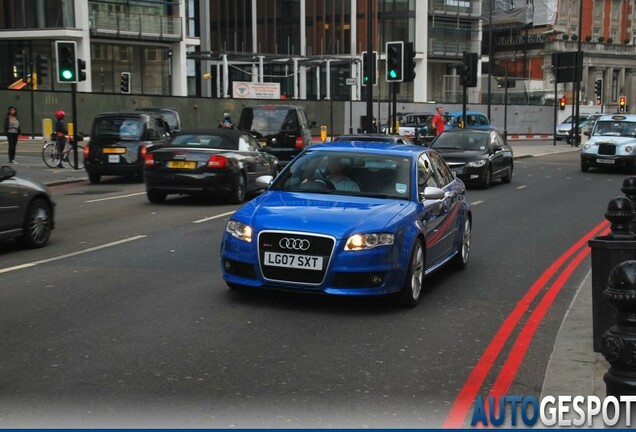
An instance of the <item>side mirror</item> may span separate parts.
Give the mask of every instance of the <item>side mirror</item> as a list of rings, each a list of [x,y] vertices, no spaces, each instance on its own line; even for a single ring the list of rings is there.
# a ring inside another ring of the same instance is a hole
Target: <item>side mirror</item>
[[[16,172],[12,167],[8,166],[2,166],[0,169],[0,180],[5,180],[12,177],[16,175]]]
[[[494,152],[498,152],[503,150],[503,147],[500,145],[496,145],[498,146],[494,146],[493,150]]]
[[[420,194],[422,200],[440,200],[444,198],[445,197],[445,193],[442,189],[435,187],[425,187],[424,192]]]
[[[267,189],[271,184],[274,178],[270,175],[263,175],[265,176],[260,176],[256,178],[255,183],[258,189]]]

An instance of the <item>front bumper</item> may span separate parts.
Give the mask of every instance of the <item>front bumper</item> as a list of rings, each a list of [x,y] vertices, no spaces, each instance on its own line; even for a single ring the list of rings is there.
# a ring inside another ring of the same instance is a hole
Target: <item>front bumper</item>
[[[456,177],[462,180],[466,184],[480,184],[484,182],[486,178],[487,169],[487,165],[480,167],[469,167],[465,166],[457,167],[451,167],[451,171],[455,173]]]
[[[404,266],[400,261],[398,245],[376,247],[365,251],[344,251],[342,240],[337,239],[322,282],[315,284],[277,280],[269,280],[264,277],[255,240],[249,243],[237,239],[225,233],[221,247],[221,266],[225,282],[253,288],[278,289],[293,291],[355,296],[367,296],[382,295],[398,292],[402,289],[408,267],[408,257]]]
[[[636,156],[614,155],[598,155],[586,153],[581,153],[581,165],[589,167],[602,167],[631,168],[636,167]]]

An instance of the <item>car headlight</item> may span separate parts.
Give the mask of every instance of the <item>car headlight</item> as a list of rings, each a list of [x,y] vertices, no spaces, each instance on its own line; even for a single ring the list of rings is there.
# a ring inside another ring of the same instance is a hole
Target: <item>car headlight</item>
[[[626,153],[631,153],[633,149],[633,147],[631,146],[626,146],[624,150],[625,150]]]
[[[472,161],[467,163],[466,166],[469,167],[478,168],[483,166],[486,164],[486,160],[482,159],[483,160]]]
[[[243,223],[232,220],[229,220],[227,225],[226,230],[229,234],[238,239],[248,242],[252,242],[252,229],[250,226]]]
[[[591,145],[589,144],[585,144],[583,147],[584,150],[589,150],[591,147]]]
[[[371,249],[379,246],[392,245],[394,240],[394,235],[389,233],[373,233],[369,234],[355,234],[349,237],[345,246],[345,251],[355,251]]]

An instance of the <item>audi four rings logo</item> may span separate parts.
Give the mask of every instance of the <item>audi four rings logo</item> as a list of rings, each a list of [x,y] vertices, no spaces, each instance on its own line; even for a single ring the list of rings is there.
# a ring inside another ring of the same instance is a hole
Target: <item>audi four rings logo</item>
[[[279,247],[283,249],[295,250],[299,250],[304,251],[308,250],[310,246],[310,241],[305,239],[287,238],[282,238],[279,242]]]

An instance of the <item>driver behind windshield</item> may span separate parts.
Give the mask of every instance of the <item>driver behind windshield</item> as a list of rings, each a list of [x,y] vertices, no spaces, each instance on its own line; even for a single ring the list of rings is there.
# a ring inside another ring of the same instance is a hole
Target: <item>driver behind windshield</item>
[[[328,165],[327,167],[328,171],[326,175],[327,179],[330,180],[338,191],[359,192],[360,190],[359,185],[353,180],[348,177],[344,174],[344,168],[341,163],[340,157],[328,157]]]

